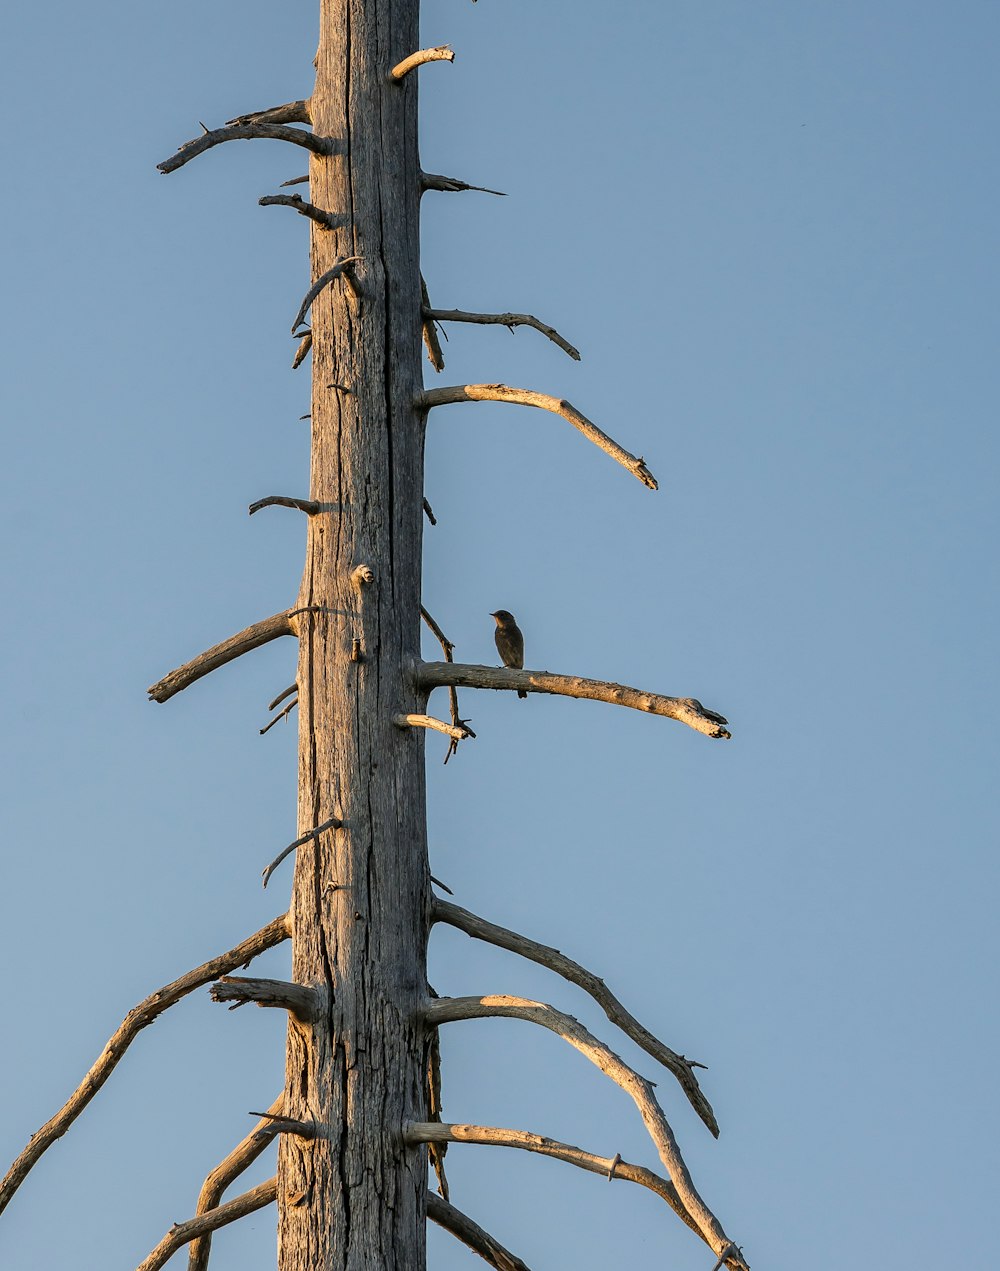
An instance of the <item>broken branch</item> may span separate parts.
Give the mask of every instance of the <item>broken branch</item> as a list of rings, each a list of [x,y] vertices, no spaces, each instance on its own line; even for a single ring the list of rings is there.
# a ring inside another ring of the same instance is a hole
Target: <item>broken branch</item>
[[[160,173],[167,174],[177,170],[202,153],[221,143],[242,139],[277,139],[301,146],[318,155],[332,155],[342,149],[342,143],[332,138],[321,137],[302,129],[276,124],[240,124],[207,131],[202,135],[181,145],[172,157],[156,165]]]
[[[451,686],[536,692],[604,702],[676,720],[712,738],[727,739],[732,736],[725,726],[728,721],[721,715],[703,706],[697,699],[669,697],[615,683],[543,671],[529,671],[448,662],[418,663],[415,673],[417,684],[428,691],[436,687]]]
[[[271,875],[279,864],[289,855],[299,847],[312,840],[316,840],[325,830],[342,828],[343,822],[339,819],[334,817],[316,826],[299,837],[282,850],[277,856],[265,869],[262,874],[263,882],[263,887],[266,887]]]
[[[280,721],[288,717],[291,712],[298,704],[298,697],[296,696],[285,708],[276,715],[263,727],[259,731],[259,735],[263,736]]]
[[[215,981],[210,988],[211,999],[218,1003],[230,1003],[229,1009],[234,1009],[251,1002],[263,1008],[275,1008],[287,1010],[302,1023],[310,1023],[316,1019],[321,1009],[321,998],[317,990],[304,985],[281,980],[260,978],[224,976]]]
[[[430,1027],[455,1020],[491,1017],[517,1018],[545,1027],[564,1039],[624,1090],[633,1100],[683,1205],[716,1255],[731,1244],[718,1220],[699,1195],[681,1154],[672,1130],[656,1098],[651,1082],[641,1076],[576,1020],[547,1004],[504,995],[431,999],[425,1005],[425,1021]]]
[[[455,57],[454,51],[449,46],[439,46],[416,51],[395,65],[390,74],[393,81],[400,82],[412,70],[421,65],[435,61],[444,61],[453,62]]]
[[[468,738],[475,738],[476,734],[465,724],[450,725],[434,717],[420,714],[398,714],[393,716],[393,724],[399,728],[423,728],[440,732],[450,737],[456,742]]]
[[[219,667],[272,640],[283,636],[296,634],[291,621],[294,612],[282,611],[247,628],[219,644],[209,649],[188,663],[172,671],[147,690],[150,700],[162,703]]]
[[[433,1192],[427,1192],[427,1215],[429,1219],[448,1231],[487,1262],[497,1271],[530,1271],[527,1264],[500,1244],[492,1235],[457,1208]]]
[[[444,370],[444,359],[431,307],[425,280],[421,274],[422,312],[422,334],[429,361],[435,371],[440,372]]]
[[[280,704],[280,703],[293,694],[297,692],[297,683],[294,682],[275,697],[268,705],[267,709],[270,711],[275,710]]]
[[[294,497],[277,496],[268,496],[249,505],[248,514],[253,515],[258,511],[268,507],[279,506],[301,511],[309,515],[317,515],[322,509],[322,505],[316,501]]]
[[[64,1134],[105,1083],[137,1034],[167,1009],[189,993],[229,971],[247,964],[259,954],[290,937],[286,914],[282,915],[233,948],[152,993],[129,1012],[83,1080],[59,1112],[41,1127],[13,1163],[0,1185],[0,1213],[4,1209],[33,1166],[50,1145]]]
[[[442,175],[421,172],[420,179],[422,190],[432,190],[446,192],[457,192],[472,191],[483,192],[500,197],[506,197],[506,193],[483,187],[472,185],[458,179]]]
[[[271,1178],[232,1200],[186,1222],[174,1225],[157,1246],[138,1267],[135,1271],[159,1271],[176,1251],[195,1238],[216,1230],[274,1202],[277,1194],[277,1178]]]
[[[297,195],[278,195],[262,196],[258,201],[258,206],[287,206],[292,208],[300,214],[314,221],[326,229],[335,229],[345,224],[345,218],[341,215],[328,212],[305,200]]]
[[[300,342],[297,348],[292,362],[291,369],[295,370],[305,359],[312,347],[312,332],[308,329],[297,334],[300,339]]]
[[[492,324],[505,326],[510,330],[519,325],[529,326],[543,334],[575,360],[580,361],[581,356],[578,350],[561,336],[555,329],[529,314],[504,313],[494,314],[478,313],[456,310],[441,310],[429,308],[425,298],[423,313],[426,328],[427,321],[434,322],[452,321],[479,324]]]
[[[301,304],[291,328],[292,334],[296,333],[297,328],[304,322],[306,314],[314,300],[325,287],[345,272],[346,268],[353,263],[359,261],[361,257],[353,256],[338,261],[331,269],[327,271],[310,287]]]
[[[718,1138],[719,1128],[713,1110],[701,1090],[689,1061],[664,1044],[632,1016],[598,976],[557,950],[490,922],[457,905],[434,897],[431,921],[445,922],[475,938],[512,952],[547,968],[583,989],[601,1006],[610,1021],[616,1025],[634,1042],[675,1075],[692,1106],[713,1135]]]
[[[227,126],[235,126],[249,124],[264,124],[311,123],[309,99],[299,100],[239,116],[227,121]]]
[[[658,489],[657,482],[646,466],[642,457],[636,457],[619,445],[566,400],[549,395],[496,383],[462,385],[426,390],[418,397],[418,409],[427,410],[440,405],[476,401],[498,401],[535,407],[560,416],[652,490]]]

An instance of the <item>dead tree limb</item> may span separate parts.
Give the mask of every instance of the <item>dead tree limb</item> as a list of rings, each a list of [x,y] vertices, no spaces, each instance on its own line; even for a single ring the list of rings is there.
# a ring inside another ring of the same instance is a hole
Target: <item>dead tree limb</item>
[[[252,1002],[261,1008],[273,1008],[286,1010],[302,1023],[311,1023],[317,1018],[322,1006],[321,996],[315,988],[283,980],[246,977],[224,976],[215,981],[210,988],[211,999],[218,1003],[228,1003],[231,1010]]]
[[[497,1271],[530,1271],[529,1267],[519,1258],[504,1247],[489,1233],[460,1210],[433,1192],[427,1192],[427,1215],[429,1219],[449,1232],[482,1258]]]
[[[27,1146],[14,1161],[0,1185],[0,1213],[4,1209],[36,1162],[52,1143],[62,1136],[106,1082],[136,1035],[167,1009],[189,993],[237,967],[246,966],[261,953],[289,938],[287,915],[282,915],[233,948],[152,993],[129,1012],[81,1083],[61,1109],[33,1135]]]
[[[227,126],[270,124],[311,123],[311,118],[308,99],[302,99],[240,116],[227,121]]]
[[[422,190],[432,190],[444,192],[463,192],[468,191],[483,192],[500,197],[506,197],[505,193],[488,188],[472,185],[458,179],[442,175],[421,172],[420,177]]]
[[[217,1207],[226,1189],[240,1175],[264,1152],[280,1130],[273,1123],[273,1117],[280,1115],[284,1096],[279,1096],[254,1128],[206,1177],[201,1189],[194,1216],[200,1217]],[[211,1247],[211,1230],[191,1241],[187,1271],[207,1271]]]
[[[317,515],[322,509],[322,505],[315,501],[296,497],[274,495],[276,496],[268,496],[249,505],[247,514],[252,515],[264,508],[278,506],[301,511],[308,515]]]
[[[432,1030],[429,1040],[427,1081],[428,1091],[428,1113],[432,1122],[438,1124],[442,1123],[441,1078],[441,1059],[439,1030]],[[450,1199],[449,1188],[444,1164],[444,1160],[447,1150],[447,1142],[428,1142],[428,1154],[438,1182],[439,1193],[446,1201]]]
[[[268,705],[267,709],[271,711],[275,710],[280,704],[284,700],[292,695],[297,693],[298,683],[294,682],[275,697]]]
[[[159,1271],[175,1252],[194,1239],[216,1230],[274,1202],[277,1194],[277,1178],[271,1178],[230,1201],[188,1221],[173,1226],[156,1247],[137,1267],[136,1271]]]
[[[425,280],[421,275],[422,311],[422,334],[429,361],[436,372],[441,372],[444,368],[444,359],[430,302]]]
[[[490,922],[457,905],[434,897],[431,921],[446,923],[475,938],[517,954],[549,969],[586,991],[602,1008],[610,1021],[616,1025],[634,1042],[675,1075],[692,1106],[714,1137],[718,1137],[719,1127],[711,1106],[701,1090],[690,1061],[664,1044],[631,1015],[609,989],[601,978],[557,950]]]
[[[440,405],[477,401],[496,401],[535,407],[562,417],[594,444],[636,477],[649,489],[656,491],[658,484],[641,457],[636,457],[623,448],[566,400],[549,395],[496,383],[461,385],[425,390],[418,399],[418,407],[424,411]]]
[[[429,502],[425,497],[423,500],[423,510],[428,519],[429,523],[433,526],[436,526],[437,520]]]
[[[271,719],[266,725],[259,729],[259,735],[266,735],[275,725],[288,717],[292,710],[296,708],[298,704],[298,697],[296,696],[288,705]]]
[[[492,314],[453,310],[432,309],[426,303],[423,312],[424,321],[439,322],[449,321],[488,325],[502,325],[513,331],[514,327],[524,325],[539,331],[576,361],[581,361],[581,356],[578,350],[566,340],[552,327],[529,314],[506,313]]]
[[[455,646],[444,634],[442,630],[425,607],[421,604],[421,617],[439,641],[446,660],[449,663],[453,661],[452,654]],[[457,690],[454,686],[449,686],[449,700],[452,724],[457,727],[463,726],[468,722],[461,719],[459,715],[459,706]],[[451,756],[457,752],[458,741],[452,737],[443,763],[447,764]],[[432,524],[435,523],[431,515]]]
[[[728,721],[721,715],[703,706],[697,699],[669,697],[615,683],[543,671],[529,671],[447,662],[423,662],[416,665],[415,676],[418,685],[429,691],[437,687],[453,686],[499,690],[517,690],[558,695],[581,699],[600,701],[676,720],[712,738],[727,739],[732,736],[725,726]]]
[[[150,700],[162,703],[219,667],[277,638],[296,634],[292,621],[293,612],[285,610],[249,627],[199,655],[191,661],[172,671],[147,690]]]
[[[167,174],[177,170],[202,153],[219,144],[234,140],[273,139],[284,141],[303,147],[318,155],[333,155],[343,149],[342,143],[336,139],[318,136],[306,130],[282,125],[281,124],[240,124],[207,131],[202,135],[181,145],[172,157],[156,165],[161,173]]]
[[[314,221],[326,229],[334,229],[345,225],[347,218],[341,214],[332,213],[324,210],[296,195],[271,195],[259,197],[258,206],[285,206],[290,207],[300,214]]]
[[[681,1154],[672,1130],[656,1098],[652,1084],[624,1062],[620,1057],[573,1018],[544,1003],[503,995],[494,996],[429,999],[425,1008],[425,1021],[432,1026],[456,1020],[492,1017],[517,1018],[545,1027],[564,1039],[624,1090],[633,1100],[683,1205],[716,1255],[733,1245],[718,1220],[699,1195]]]
[[[421,714],[398,714],[392,717],[394,725],[399,728],[423,728],[440,732],[455,741],[460,741],[469,738],[475,738],[476,734],[465,724],[451,725],[434,717]]]
[[[291,369],[295,370],[299,367],[312,348],[312,334],[311,330],[307,329],[298,333],[299,343],[292,361]]]
[[[289,855],[298,848],[308,842],[316,840],[325,830],[342,828],[343,822],[338,818],[331,818],[299,837],[282,850],[266,868],[262,873],[263,887],[266,887],[270,877],[279,864]]]
[[[390,74],[393,81],[400,82],[412,70],[422,65],[435,61],[444,61],[453,62],[455,57],[454,51],[448,46],[438,46],[416,51],[395,65]]]
[[[292,334],[296,333],[297,328],[304,322],[305,316],[314,300],[324,288],[341,275],[346,275],[349,266],[361,259],[356,256],[352,256],[338,261],[335,265],[324,273],[310,288],[304,297],[291,328]]]
[[[310,180],[309,174],[290,179],[281,183],[281,188],[308,183]]]

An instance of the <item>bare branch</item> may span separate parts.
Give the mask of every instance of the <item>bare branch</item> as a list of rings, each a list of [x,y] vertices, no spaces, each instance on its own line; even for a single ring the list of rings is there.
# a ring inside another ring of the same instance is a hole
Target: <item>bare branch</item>
[[[275,979],[223,976],[215,981],[210,988],[210,995],[213,1001],[219,1003],[230,1003],[229,1009],[234,1009],[251,1002],[263,1008],[275,1008],[287,1010],[302,1023],[310,1023],[316,1019],[322,1007],[322,998],[317,990],[308,986]]]
[[[311,829],[285,847],[265,869],[262,874],[264,889],[266,887],[270,877],[279,864],[289,855],[299,847],[310,841],[315,841],[326,830],[343,828],[343,823],[340,819],[333,817]]]
[[[83,1080],[59,1112],[39,1129],[13,1163],[0,1185],[0,1213],[4,1209],[30,1170],[48,1147],[64,1134],[105,1083],[137,1034],[177,1001],[201,986],[238,967],[244,966],[261,953],[287,939],[290,934],[286,915],[282,915],[230,950],[196,968],[151,994],[129,1012]]]
[[[422,334],[429,361],[436,372],[441,372],[444,368],[444,359],[425,281],[421,275],[422,308]]]
[[[294,682],[275,697],[268,705],[267,709],[270,711],[275,710],[280,704],[280,703],[293,694],[297,692],[297,683]]]
[[[289,1133],[305,1139],[312,1140],[323,1136],[324,1127],[318,1121],[305,1121],[277,1114],[265,1113],[250,1113],[264,1118],[267,1124],[267,1129],[259,1129],[254,1132],[260,1137],[266,1137],[271,1134]]]
[[[431,999],[426,1003],[425,1020],[431,1027],[454,1020],[493,1017],[518,1018],[544,1027],[560,1036],[593,1063],[633,1099],[683,1205],[716,1255],[732,1244],[719,1222],[696,1190],[671,1128],[656,1098],[651,1082],[641,1076],[576,1020],[547,1004],[504,995],[495,996]]]
[[[421,606],[421,616],[425,622],[440,642],[447,663],[453,661],[452,654],[455,645],[447,639],[439,626],[424,606]],[[449,686],[449,699],[452,724],[457,727],[462,727],[465,723],[459,716],[459,707],[457,689],[453,686]],[[451,756],[457,752],[458,741],[452,737],[443,763],[447,764]]]
[[[305,175],[290,179],[281,183],[281,188],[308,183],[310,179],[309,175],[305,173]]]
[[[432,526],[436,525],[437,521],[432,508],[428,501],[425,497],[423,500],[423,510]]]
[[[274,1202],[277,1194],[277,1178],[271,1178],[232,1200],[184,1223],[175,1224],[156,1247],[138,1267],[135,1271],[159,1271],[175,1252],[194,1239],[239,1219]]]
[[[434,897],[432,919],[452,926],[475,938],[512,952],[548,968],[583,989],[601,1006],[610,1021],[616,1025],[634,1042],[674,1074],[694,1109],[713,1135],[718,1138],[719,1129],[713,1110],[701,1090],[689,1061],[661,1042],[629,1013],[600,978],[556,949],[531,940],[520,934],[492,923],[455,904]]]
[[[317,515],[322,509],[322,505],[318,502],[311,500],[287,496],[276,496],[268,496],[249,505],[248,514],[253,515],[258,511],[268,507],[279,506],[301,511],[309,515]]]
[[[311,123],[309,99],[304,99],[236,117],[227,121],[227,126],[235,126],[249,124],[266,124]]]
[[[500,1244],[495,1238],[461,1211],[433,1192],[427,1192],[427,1214],[429,1219],[448,1231],[482,1258],[497,1271],[530,1271],[527,1264]]]
[[[297,695],[285,708],[276,715],[263,727],[259,731],[259,735],[263,736],[280,721],[287,718],[291,712],[299,704]]]
[[[324,273],[310,288],[303,300],[293,322],[291,329],[293,336],[298,328],[304,321],[306,314],[312,303],[324,288],[338,277],[345,273],[346,268],[353,263],[359,261],[360,257],[355,256],[340,260],[329,270]]]
[[[196,1217],[203,1215],[217,1207],[226,1188],[261,1155],[279,1131],[272,1123],[273,1117],[280,1114],[283,1104],[283,1096],[279,1096],[272,1104],[267,1114],[260,1114],[262,1118],[255,1127],[208,1175],[203,1183],[196,1208]],[[189,1252],[188,1271],[207,1271],[211,1247],[211,1230],[193,1240]]]
[[[657,482],[646,466],[643,458],[632,455],[596,426],[566,400],[524,389],[494,383],[455,386],[426,390],[418,398],[419,409],[427,410],[440,405],[476,401],[498,401],[529,406],[548,411],[565,419],[588,439],[634,475],[648,488],[657,490]]]
[[[674,719],[712,738],[727,739],[731,736],[725,725],[728,721],[721,715],[703,706],[697,699],[669,697],[615,683],[543,671],[530,671],[446,662],[418,663],[415,673],[417,684],[426,690],[449,685],[499,690],[517,690],[558,695],[581,699],[600,701]]]
[[[455,57],[454,51],[449,46],[437,46],[437,47],[420,50],[415,52],[395,65],[390,73],[393,80],[399,82],[412,70],[421,65],[435,61],[444,61],[453,62]]]
[[[440,732],[457,741],[477,736],[466,724],[450,725],[443,721],[430,716],[419,714],[398,714],[393,716],[394,725],[399,728],[423,728]]]
[[[342,151],[343,144],[336,139],[317,136],[306,130],[282,125],[281,124],[240,124],[207,131],[199,137],[185,143],[167,160],[157,164],[157,169],[165,174],[178,170],[195,157],[221,143],[242,139],[273,139],[285,141],[301,146],[318,155],[331,155]]]
[[[576,361],[582,360],[579,351],[559,334],[555,329],[529,314],[504,313],[494,314],[479,313],[456,310],[445,310],[431,309],[425,297],[423,312],[426,327],[428,321],[435,322],[451,321],[478,324],[490,324],[506,326],[510,330],[519,325],[529,326],[543,334]]]
[[[297,195],[274,195],[259,197],[258,206],[285,206],[290,207],[300,214],[314,221],[325,229],[333,229],[341,227],[346,224],[347,218],[342,214],[328,212],[305,200]]]
[[[150,700],[162,703],[219,667],[279,637],[296,634],[291,621],[294,611],[283,611],[249,627],[199,655],[195,659],[172,671],[147,690]]]
[[[441,1059],[439,1030],[432,1030],[429,1039],[427,1080],[428,1090],[428,1111],[433,1123],[441,1124]],[[428,1142],[428,1154],[437,1179],[439,1192],[446,1201],[450,1199],[449,1188],[444,1163],[448,1142],[440,1141]]]
[[[305,359],[312,347],[312,334],[311,330],[307,329],[297,334],[300,340],[293,359],[291,369],[296,370]]]
[[[458,179],[442,175],[421,172],[420,177],[422,190],[432,190],[446,192],[461,192],[470,191],[483,192],[500,197],[506,197],[506,193],[483,187],[472,185]]]

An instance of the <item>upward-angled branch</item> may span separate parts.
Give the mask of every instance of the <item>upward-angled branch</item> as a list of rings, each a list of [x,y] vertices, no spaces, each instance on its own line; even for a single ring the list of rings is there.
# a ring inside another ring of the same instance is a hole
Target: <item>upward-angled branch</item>
[[[430,308],[425,302],[423,313],[425,320],[440,322],[450,321],[489,325],[503,325],[512,331],[515,326],[523,325],[528,326],[542,333],[575,360],[580,361],[581,356],[578,350],[566,340],[552,327],[530,314],[506,313],[491,314],[454,310],[442,310]]]
[[[418,406],[425,411],[438,405],[477,401],[498,401],[535,407],[560,416],[652,490],[658,489],[657,482],[645,464],[643,458],[634,456],[601,430],[566,400],[549,395],[496,383],[453,386],[425,390],[418,399]]]
[[[137,1034],[168,1008],[197,988],[240,966],[246,966],[257,955],[289,938],[287,915],[282,915],[227,952],[198,967],[150,995],[129,1012],[79,1086],[60,1111],[35,1133],[26,1147],[14,1162],[0,1185],[0,1213],[4,1209],[32,1167],[51,1144],[61,1137],[105,1083]]]
[[[320,137],[305,130],[278,124],[238,124],[207,131],[202,135],[183,144],[169,159],[157,164],[157,169],[165,174],[178,170],[195,157],[221,143],[242,139],[274,139],[289,142],[321,155],[331,155],[342,151],[342,143],[332,138]]]
[[[491,1017],[517,1018],[540,1025],[559,1035],[588,1059],[628,1094],[636,1105],[682,1203],[715,1253],[719,1255],[734,1248],[718,1220],[697,1192],[669,1124],[656,1098],[652,1085],[577,1021],[547,1004],[503,995],[479,997],[429,999],[425,1008],[425,1021],[432,1026],[456,1020]],[[745,1267],[740,1258],[736,1265]]]
[[[172,671],[147,690],[150,700],[162,703],[217,668],[272,640],[283,636],[296,634],[290,611],[282,611],[247,628],[219,644],[210,648],[188,663]]]
[[[230,1201],[199,1216],[173,1226],[156,1247],[138,1267],[135,1271],[159,1271],[173,1255],[178,1250],[195,1238],[216,1230],[274,1202],[277,1194],[277,1178],[272,1178]]]
[[[726,718],[703,706],[697,699],[669,697],[615,683],[543,671],[513,670],[482,665],[445,662],[424,662],[417,665],[415,675],[417,684],[428,691],[444,686],[472,687],[499,690],[518,690],[600,701],[674,719],[712,738],[728,739],[731,735],[725,727]]]
[[[446,1200],[432,1192],[427,1193],[427,1215],[429,1219],[448,1231],[482,1258],[497,1271],[530,1271],[529,1267],[519,1258],[504,1247],[482,1227]]]
[[[508,950],[546,967],[583,989],[600,1005],[609,1019],[646,1052],[674,1074],[696,1112],[714,1136],[718,1138],[719,1130],[713,1110],[701,1090],[690,1061],[661,1042],[625,1009],[601,978],[557,950],[490,922],[457,905],[434,897],[432,918],[461,930],[470,936]]]
[[[196,1209],[196,1217],[200,1217],[218,1206],[225,1189],[262,1154],[279,1131],[274,1119],[281,1114],[284,1096],[279,1096],[251,1131],[207,1176],[200,1192]],[[207,1271],[211,1246],[211,1230],[192,1241],[189,1253],[188,1271]]]
[[[455,57],[454,51],[449,46],[439,46],[416,51],[392,67],[391,78],[398,83],[412,70],[427,63],[435,61],[446,61],[453,62]]]
[[[227,126],[235,126],[251,124],[257,125],[266,124],[311,123],[311,119],[308,99],[301,99],[292,102],[239,116],[227,121]]]

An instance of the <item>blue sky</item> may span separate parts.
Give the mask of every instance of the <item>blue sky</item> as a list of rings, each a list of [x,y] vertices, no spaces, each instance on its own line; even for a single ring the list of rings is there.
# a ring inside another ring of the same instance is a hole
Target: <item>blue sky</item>
[[[525,631],[528,664],[698,697],[730,718],[734,740],[716,744],[673,723],[591,703],[464,693],[477,735],[444,770],[442,740],[428,740],[431,865],[464,905],[585,961],[671,1046],[710,1065],[703,1082],[723,1128],[713,1142],[664,1073],[658,1089],[703,1193],[756,1269],[967,1265],[988,1246],[996,1187],[996,582],[996,6],[985,3],[632,3],[424,0],[423,44],[453,43],[457,60],[421,70],[423,166],[509,193],[425,198],[422,265],[436,306],[536,312],[582,349],[579,366],[533,331],[450,327],[442,384],[499,380],[565,396],[651,466],[662,486],[652,495],[554,417],[502,405],[451,406],[430,418],[426,491],[440,522],[426,533],[425,600],[466,661],[494,661],[489,610],[511,608]],[[199,650],[291,601],[301,567],[302,519],[279,509],[247,520],[246,504],[268,493],[307,493],[307,370],[291,373],[288,325],[308,282],[305,221],[255,202],[305,166],[274,143],[223,146],[166,178],[154,166],[205,123],[307,94],[311,84],[314,5],[133,6],[22,6],[6,20],[3,244],[5,712],[0,769],[8,839],[0,934],[7,970],[0,1155],[6,1164],[71,1091],[131,1004],[264,924],[287,903],[288,866],[261,893],[259,871],[294,834],[295,727],[258,735],[268,700],[293,678],[292,642],[268,646],[161,707],[146,703],[144,687]],[[201,1181],[281,1087],[284,1023],[269,1011],[224,1012],[199,993],[143,1034],[98,1099],[40,1164],[0,1221],[2,1263],[20,1271],[132,1267],[194,1204]],[[535,1267],[706,1269],[705,1250],[651,1194],[520,1153],[458,1146],[448,1155],[453,1199]],[[520,1127],[656,1166],[631,1102],[556,1038],[515,1022],[483,1021],[444,1029],[444,1117]],[[430,978],[440,993],[519,992],[575,1013],[653,1079],[660,1077],[579,992],[540,970],[443,929],[433,936]],[[273,1215],[264,1211],[216,1238],[215,1271],[263,1271],[274,1264]],[[432,1231],[431,1266],[458,1271],[473,1255]],[[283,953],[260,960],[261,974],[282,974]]]

